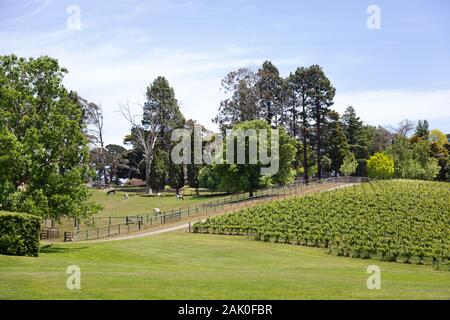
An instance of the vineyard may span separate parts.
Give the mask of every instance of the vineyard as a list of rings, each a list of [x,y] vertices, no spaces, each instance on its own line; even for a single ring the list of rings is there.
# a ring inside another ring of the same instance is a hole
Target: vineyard
[[[333,254],[361,258],[373,258],[378,257],[386,261],[399,261],[422,264],[428,261],[437,266],[448,263],[450,252],[450,183],[403,180],[391,180],[389,181],[377,181],[288,200],[279,201],[244,209],[237,212],[196,223],[193,227],[193,232],[232,235],[244,235],[251,239],[270,242],[323,247]]]

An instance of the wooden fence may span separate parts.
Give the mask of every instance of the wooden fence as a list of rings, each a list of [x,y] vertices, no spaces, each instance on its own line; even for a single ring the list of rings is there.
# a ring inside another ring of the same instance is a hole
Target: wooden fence
[[[58,235],[64,234],[64,241],[76,241],[97,239],[121,235],[135,232],[152,227],[180,221],[195,217],[214,215],[220,212],[236,210],[248,205],[267,201],[271,199],[277,198],[281,199],[308,192],[321,189],[325,185],[329,186],[333,184],[339,185],[351,183],[360,183],[368,181],[368,178],[358,177],[339,177],[309,181],[308,185],[301,181],[297,181],[288,185],[274,187],[256,191],[252,198],[247,194],[234,194],[228,197],[209,201],[201,204],[174,209],[167,210],[156,213],[149,213],[142,215],[100,218],[106,221],[105,225],[82,229],[62,230]]]

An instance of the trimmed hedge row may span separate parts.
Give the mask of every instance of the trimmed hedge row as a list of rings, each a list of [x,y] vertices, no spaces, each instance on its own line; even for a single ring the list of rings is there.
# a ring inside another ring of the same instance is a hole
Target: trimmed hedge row
[[[39,237],[41,222],[40,217],[28,214],[21,213],[5,212],[0,211],[0,254],[24,256],[22,255],[34,256],[38,256],[39,248]]]

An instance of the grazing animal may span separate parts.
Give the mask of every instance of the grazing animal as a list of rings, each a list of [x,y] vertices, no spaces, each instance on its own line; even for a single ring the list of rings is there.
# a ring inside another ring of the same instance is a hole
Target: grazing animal
[[[161,213],[160,208],[154,208],[154,214],[157,215]]]
[[[162,195],[159,191],[156,195],[158,197],[162,197]]]
[[[129,198],[128,194],[126,192],[124,195],[124,200],[128,200]]]
[[[111,195],[111,194],[115,195],[116,194],[116,190],[110,190],[107,192],[107,196]]]
[[[184,200],[184,196],[181,194],[177,194],[176,197],[178,199]]]

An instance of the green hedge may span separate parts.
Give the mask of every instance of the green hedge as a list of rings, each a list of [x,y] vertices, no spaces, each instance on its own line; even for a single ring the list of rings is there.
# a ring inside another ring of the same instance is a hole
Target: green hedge
[[[19,255],[38,256],[39,248],[39,237],[41,222],[40,217],[28,214],[20,213],[4,212],[0,211],[0,254],[13,255]]]

